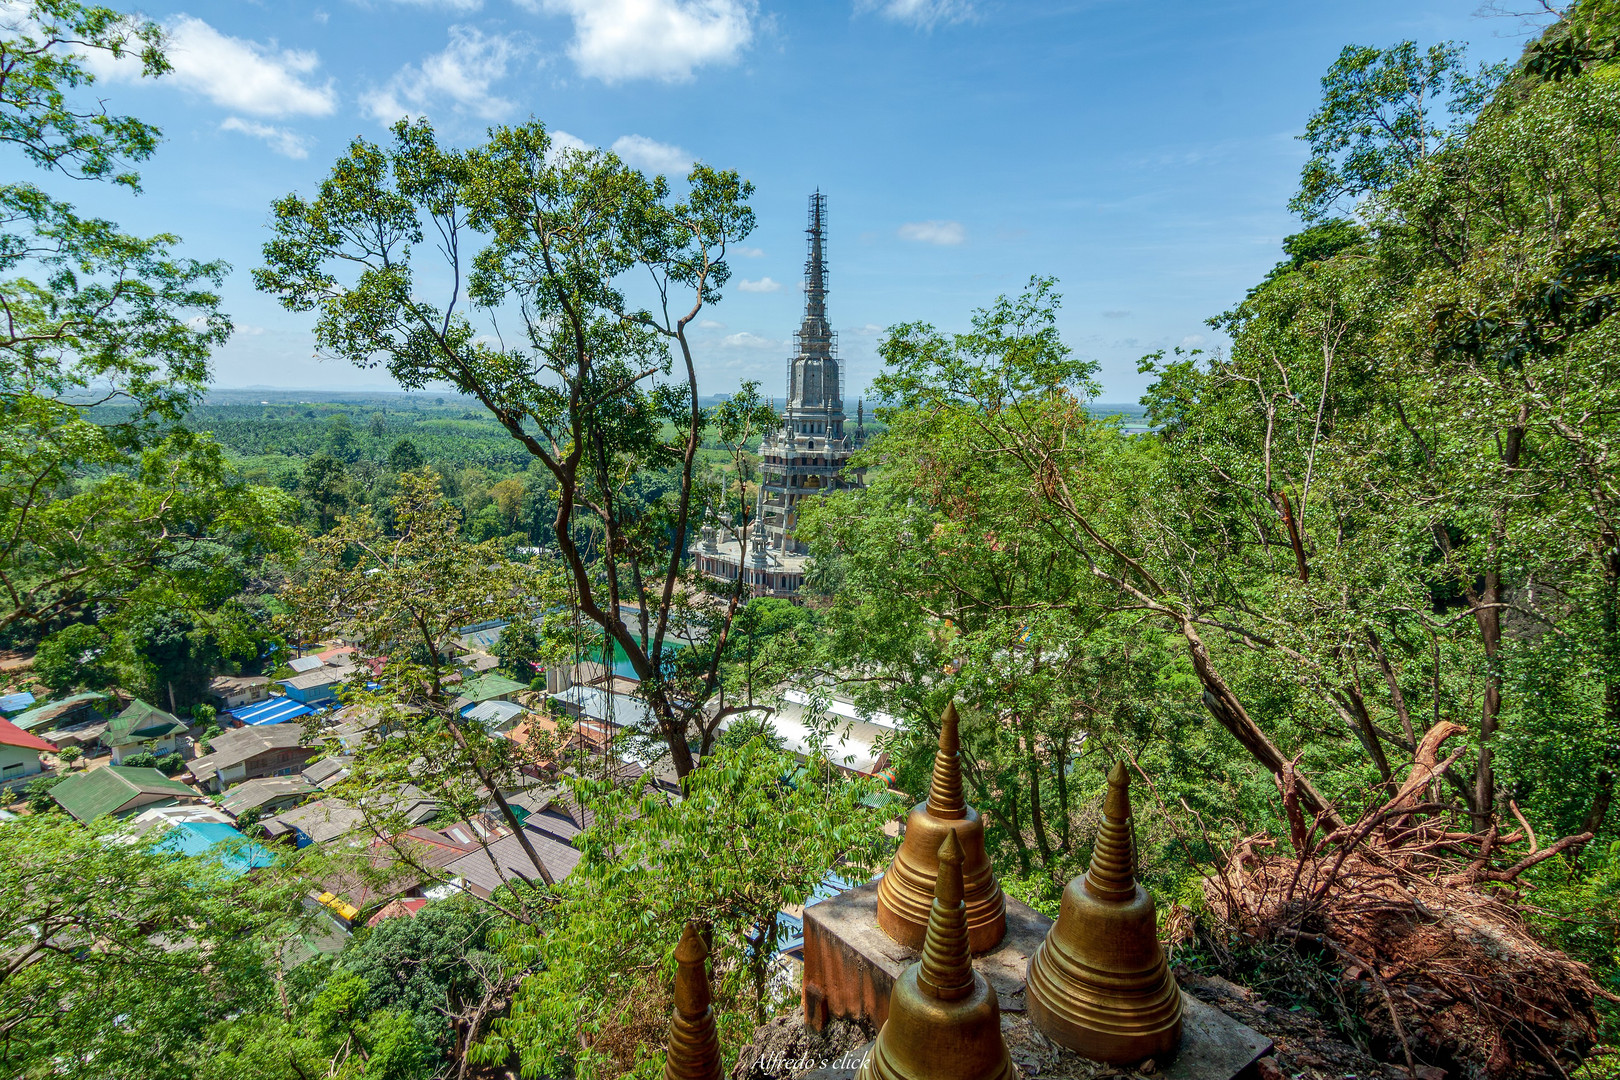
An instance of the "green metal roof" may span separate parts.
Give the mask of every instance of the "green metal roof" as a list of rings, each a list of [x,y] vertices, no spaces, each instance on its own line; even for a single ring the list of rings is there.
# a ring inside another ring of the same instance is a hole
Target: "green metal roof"
[[[477,704],[529,689],[526,684],[495,673],[486,673],[477,677],[464,680],[459,689],[459,695]]]
[[[92,702],[105,699],[107,695],[99,693],[89,692],[47,702],[37,707],[12,718],[12,723],[23,730],[27,731],[43,726],[76,709]]]
[[[183,734],[188,726],[175,716],[136,698],[125,710],[109,721],[105,741],[108,746],[118,746],[135,744],[176,734]]]
[[[69,777],[54,786],[49,793],[69,814],[81,821],[87,822],[116,811],[126,803],[143,794],[156,794],[171,797],[197,797],[197,792],[178,781],[171,779],[155,768],[139,768],[123,766],[106,766]]]

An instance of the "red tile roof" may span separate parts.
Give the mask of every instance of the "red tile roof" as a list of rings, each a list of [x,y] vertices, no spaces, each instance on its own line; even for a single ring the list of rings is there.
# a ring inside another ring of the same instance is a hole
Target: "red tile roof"
[[[57,749],[55,745],[43,739],[23,731],[7,720],[0,719],[0,745],[10,745],[40,751],[53,752]]]

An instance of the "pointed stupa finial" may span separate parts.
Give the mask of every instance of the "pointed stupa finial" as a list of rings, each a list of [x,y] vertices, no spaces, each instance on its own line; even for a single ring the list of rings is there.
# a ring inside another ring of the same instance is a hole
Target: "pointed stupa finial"
[[[962,864],[965,856],[952,828],[938,850],[940,872],[936,881],[935,899],[924,941],[918,984],[925,994],[941,1000],[957,1000],[968,995],[974,988],[967,931]]]
[[[674,989],[674,1010],[670,1029],[665,1071],[665,1080],[718,1080],[722,1075],[720,1052],[715,1019],[711,1007],[711,990],[706,967],[708,949],[695,925],[689,922],[675,951],[677,967]]]
[[[960,759],[959,716],[955,705],[953,701],[947,703],[941,718],[940,733],[927,805],[930,813],[937,817],[949,819],[959,819],[966,816],[966,805],[963,797]]]
[[[1115,764],[1108,777],[1108,789],[1103,810],[1104,820],[1085,879],[1085,888],[1095,896],[1104,900],[1128,900],[1134,897],[1137,885],[1134,851],[1132,813],[1129,795],[1129,776],[1122,761]]]

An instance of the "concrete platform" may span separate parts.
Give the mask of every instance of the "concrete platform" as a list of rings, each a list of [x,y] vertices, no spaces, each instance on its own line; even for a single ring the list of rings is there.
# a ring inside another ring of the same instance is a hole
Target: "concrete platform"
[[[887,1018],[889,999],[895,980],[919,955],[892,940],[876,925],[877,883],[873,882],[808,907],[804,915],[803,1005],[806,1028],[820,1032],[832,1018],[862,1018],[879,1028]],[[1016,1063],[1027,1076],[1078,1077],[1118,1075],[1118,1069],[1093,1063],[1047,1041],[1025,1017],[1025,976],[1030,956],[1045,938],[1052,920],[1017,901],[1007,898],[1008,933],[994,950],[974,958],[974,966],[995,989],[1003,1014],[1003,1029]],[[1254,1062],[1272,1049],[1270,1040],[1214,1008],[1183,993],[1184,1022],[1181,1049],[1172,1063],[1159,1065],[1154,1075],[1169,1080],[1233,1080],[1250,1072]],[[855,1069],[830,1068],[814,1073],[815,1080],[849,1080]],[[851,1055],[857,1062],[868,1047]]]

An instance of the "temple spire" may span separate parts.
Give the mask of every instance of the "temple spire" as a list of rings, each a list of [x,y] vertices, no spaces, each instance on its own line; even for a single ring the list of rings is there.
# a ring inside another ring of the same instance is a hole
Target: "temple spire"
[[[675,952],[677,967],[674,989],[674,1005],[665,1070],[665,1080],[720,1080],[723,1074],[715,1019],[711,1007],[711,990],[706,967],[708,949],[692,923],[688,923]]]

